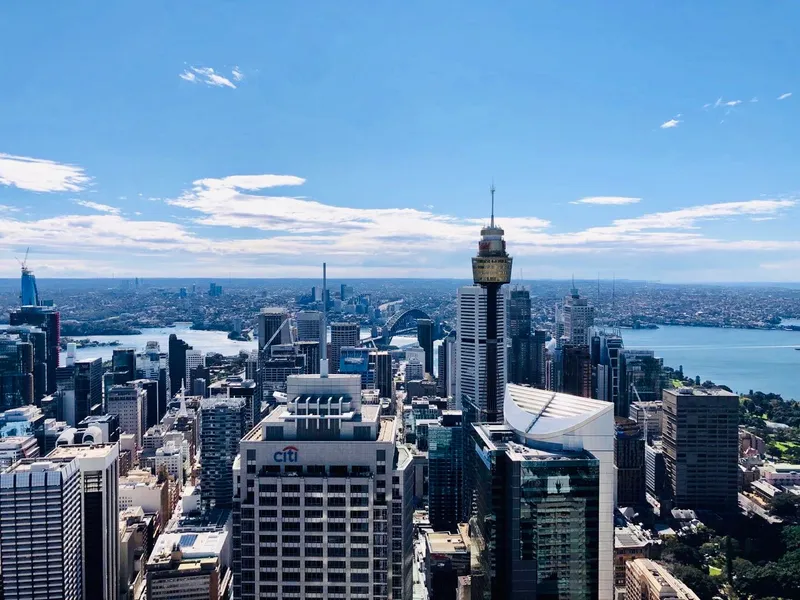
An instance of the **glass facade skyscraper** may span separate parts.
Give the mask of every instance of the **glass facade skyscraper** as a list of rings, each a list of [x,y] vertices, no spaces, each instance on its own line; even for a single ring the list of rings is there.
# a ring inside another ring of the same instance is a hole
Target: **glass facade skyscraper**
[[[456,531],[463,513],[463,457],[464,445],[462,439],[463,432],[461,411],[444,410],[440,418],[439,423],[428,427],[429,515],[431,525],[435,531]]]

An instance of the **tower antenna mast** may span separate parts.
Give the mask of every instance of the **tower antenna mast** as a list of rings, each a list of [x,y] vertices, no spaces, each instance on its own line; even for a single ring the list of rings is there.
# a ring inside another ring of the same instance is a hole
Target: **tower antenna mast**
[[[490,227],[493,228],[495,227],[494,216],[495,192],[496,190],[495,188],[493,180],[490,188],[491,200],[491,222]]]

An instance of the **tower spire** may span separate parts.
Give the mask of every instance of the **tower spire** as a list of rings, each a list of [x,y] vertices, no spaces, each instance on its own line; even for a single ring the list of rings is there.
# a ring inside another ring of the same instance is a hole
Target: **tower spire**
[[[323,316],[320,335],[320,378],[327,378],[329,373],[329,365],[327,355],[327,273],[326,264],[324,261],[323,266],[323,289],[322,293],[323,311]]]
[[[493,180],[490,187],[491,201],[491,221],[490,228],[495,228],[494,219],[495,188]]]

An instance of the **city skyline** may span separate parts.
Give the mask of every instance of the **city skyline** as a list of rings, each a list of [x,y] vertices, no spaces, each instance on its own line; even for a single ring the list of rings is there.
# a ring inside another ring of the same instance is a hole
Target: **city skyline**
[[[31,245],[30,265],[38,277],[249,277],[316,276],[320,259],[328,259],[341,277],[468,277],[475,233],[489,218],[489,183],[497,182],[497,223],[504,228],[517,267],[513,278],[621,278],[684,282],[779,282],[796,280],[800,249],[791,227],[798,205],[791,147],[800,130],[793,93],[792,30],[799,9],[787,6],[728,10],[716,2],[705,5],[584,7],[514,5],[503,10],[472,4],[456,14],[444,7],[376,7],[347,13],[321,3],[309,10],[244,4],[238,12],[168,10],[153,4],[135,12],[116,6],[98,14],[85,3],[35,16],[28,7],[9,8],[0,30],[0,71],[10,80],[25,79],[6,94],[0,114],[0,276],[16,276],[16,260]],[[35,19],[39,36],[22,26]],[[707,28],[722,15],[726,27]],[[89,28],[93,35],[62,36]]]

